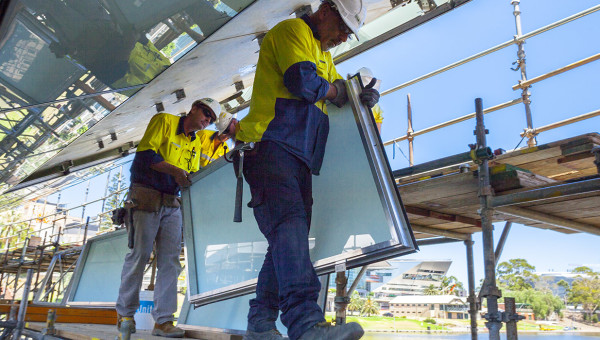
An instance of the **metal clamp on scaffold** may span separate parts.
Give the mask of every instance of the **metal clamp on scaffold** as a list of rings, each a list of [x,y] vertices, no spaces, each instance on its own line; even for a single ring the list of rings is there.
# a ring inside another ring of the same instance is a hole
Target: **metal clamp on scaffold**
[[[233,222],[242,222],[242,211],[243,189],[243,174],[244,152],[254,150],[255,146],[255,142],[242,143],[244,142],[237,142],[233,150],[232,149],[231,159],[227,158],[227,154],[224,156],[227,162],[234,163],[234,169],[237,181]],[[235,166],[235,161],[240,162]]]
[[[475,164],[480,164],[485,160],[490,160],[494,158],[494,155],[490,147],[480,148],[476,148],[475,145],[469,145],[471,146],[470,157]]]

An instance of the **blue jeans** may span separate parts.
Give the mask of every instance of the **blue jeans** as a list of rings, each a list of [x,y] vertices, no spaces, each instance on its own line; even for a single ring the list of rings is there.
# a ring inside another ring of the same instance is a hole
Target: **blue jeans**
[[[262,332],[274,329],[279,310],[281,310],[281,321],[288,329],[288,337],[293,340],[297,339],[306,331],[317,323],[325,321],[322,310],[317,303],[320,287],[320,283],[310,259],[308,239],[312,209],[312,176],[308,167],[301,161],[276,143],[267,141],[259,143],[258,150],[246,154],[244,164],[244,176],[250,187],[252,198],[249,204],[253,209],[256,220],[261,231],[268,241],[268,248],[262,268],[259,274],[255,299],[250,300],[250,310],[248,316],[248,330],[256,332]]]

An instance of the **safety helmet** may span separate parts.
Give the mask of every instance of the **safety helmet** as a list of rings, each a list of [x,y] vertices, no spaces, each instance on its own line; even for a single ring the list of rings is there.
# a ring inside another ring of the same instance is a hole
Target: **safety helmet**
[[[216,122],[215,123],[219,135],[223,134],[224,132],[230,124],[230,123],[234,117],[234,116],[226,111],[222,111],[219,116]]]
[[[336,8],[342,19],[345,23],[352,31],[358,40],[358,32],[364,23],[366,18],[366,7],[363,3],[363,0],[329,0],[334,4]]]
[[[366,67],[362,67],[356,72],[360,74],[363,85],[365,86],[371,82],[371,81],[374,77],[373,73],[370,69]],[[381,84],[381,80],[379,79],[378,78],[374,86],[375,90],[379,90]]]
[[[211,98],[201,98],[203,99],[196,100],[192,105],[192,107],[196,107],[197,105],[202,104],[208,107],[215,114],[215,118],[219,117],[221,113],[221,107],[220,103],[216,100]]]

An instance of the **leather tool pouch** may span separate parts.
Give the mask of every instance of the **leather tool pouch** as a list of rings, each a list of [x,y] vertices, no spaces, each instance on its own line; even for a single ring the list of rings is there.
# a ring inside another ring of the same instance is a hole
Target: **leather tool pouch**
[[[134,204],[136,209],[138,210],[150,212],[158,212],[162,206],[174,208],[179,208],[181,205],[181,200],[179,196],[161,193],[157,190],[143,186],[137,185],[133,185],[130,189],[129,198]]]
[[[149,212],[156,212],[160,211],[162,196],[160,192],[156,190],[149,188],[141,186],[136,185],[132,185],[129,192],[129,199],[134,203],[136,210],[144,211]]]

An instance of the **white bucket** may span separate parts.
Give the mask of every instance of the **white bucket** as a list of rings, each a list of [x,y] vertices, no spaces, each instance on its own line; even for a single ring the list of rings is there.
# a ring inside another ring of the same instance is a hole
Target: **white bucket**
[[[134,315],[134,319],[136,323],[136,329],[145,330],[149,330],[153,329],[154,325],[154,321],[152,317],[151,313],[154,308],[153,295],[153,291],[143,290],[145,291],[140,291],[140,305],[135,314]]]

